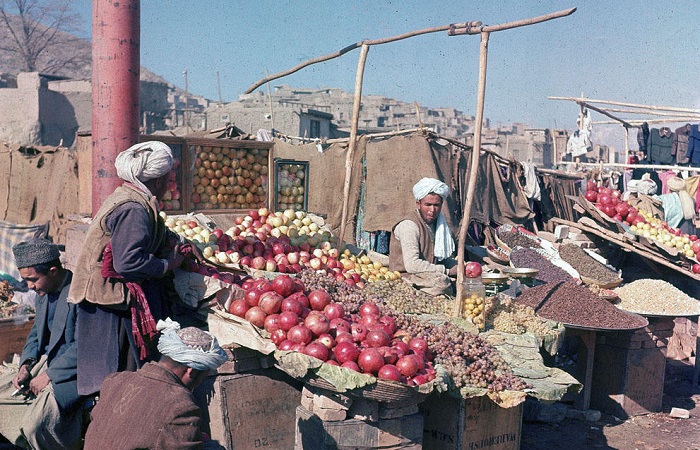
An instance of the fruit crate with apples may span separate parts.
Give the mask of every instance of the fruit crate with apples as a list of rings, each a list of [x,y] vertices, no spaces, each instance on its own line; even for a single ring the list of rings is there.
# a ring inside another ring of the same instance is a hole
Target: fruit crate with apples
[[[275,159],[274,163],[275,171],[275,178],[274,207],[275,211],[290,209],[301,211],[306,211],[308,207],[309,162],[283,159]]]

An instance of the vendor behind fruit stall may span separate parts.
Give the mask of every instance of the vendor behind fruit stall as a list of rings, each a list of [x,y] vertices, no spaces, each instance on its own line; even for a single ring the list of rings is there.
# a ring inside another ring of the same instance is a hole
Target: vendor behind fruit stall
[[[117,175],[124,181],[105,201],[93,219],[80,254],[68,297],[69,302],[78,304],[77,323],[78,393],[89,395],[98,392],[105,377],[114,372],[137,369],[146,361],[158,355],[152,337],[156,335],[156,321],[170,315],[170,304],[163,276],[182,263],[183,258],[177,245],[171,248],[177,237],[168,230],[159,214],[159,201],[167,190],[168,179],[173,163],[171,148],[160,142],[152,141],[135,145],[117,155],[115,162]]]
[[[390,242],[390,269],[401,273],[404,280],[420,290],[433,295],[454,294],[452,278],[457,275],[457,262],[451,257],[455,250],[455,244],[441,209],[444,201],[450,194],[450,189],[445,183],[433,178],[423,178],[412,187],[417,208],[393,227]]]

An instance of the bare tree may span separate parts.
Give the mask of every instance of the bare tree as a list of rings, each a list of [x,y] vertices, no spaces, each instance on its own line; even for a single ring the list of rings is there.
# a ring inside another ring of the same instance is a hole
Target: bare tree
[[[72,10],[74,0],[0,0],[0,26],[5,26],[7,35],[5,39],[0,40],[0,51],[5,51],[16,55],[22,71],[38,71],[48,73],[55,73],[67,66],[84,63],[85,55],[81,52],[78,44],[80,39],[71,34],[77,30],[80,23],[80,16]]]

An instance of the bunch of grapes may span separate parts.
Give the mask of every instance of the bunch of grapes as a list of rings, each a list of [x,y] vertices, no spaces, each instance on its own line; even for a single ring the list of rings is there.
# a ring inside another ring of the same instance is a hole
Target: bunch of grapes
[[[381,304],[382,300],[376,296],[366,293],[361,289],[343,282],[339,282],[333,277],[325,273],[320,273],[310,269],[305,269],[300,274],[300,278],[307,290],[323,289],[327,291],[335,302],[343,304],[347,313],[357,313],[361,304],[367,301],[371,301],[377,304]]]
[[[434,364],[441,364],[446,369],[458,389],[467,386],[486,388],[493,393],[504,390],[522,390],[528,387],[526,383],[514,375],[511,370],[495,348],[479,337],[468,332],[449,322],[438,324],[422,320],[410,315],[398,315],[396,318],[398,327],[407,331],[409,335],[425,338],[428,343],[429,348],[434,354]]]
[[[434,297],[421,291],[417,290],[408,284],[400,280],[380,280],[366,285],[365,291],[383,300],[383,305],[396,313],[419,314],[438,314],[448,312],[445,308],[449,308],[450,304],[444,297]]]

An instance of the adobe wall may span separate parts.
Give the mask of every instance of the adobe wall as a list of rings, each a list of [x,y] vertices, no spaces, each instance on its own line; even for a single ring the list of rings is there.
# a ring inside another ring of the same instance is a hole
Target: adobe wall
[[[39,92],[42,88],[42,81],[38,73],[20,73],[17,77],[17,88],[0,88],[0,141],[20,143],[24,145],[37,145],[41,143],[41,128],[39,118],[39,111],[40,107]],[[46,89],[45,82],[42,89]]]

